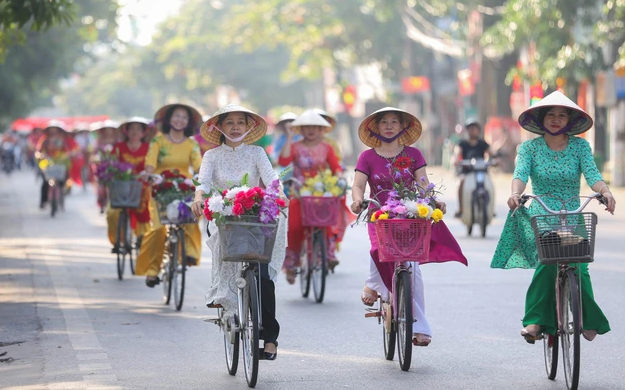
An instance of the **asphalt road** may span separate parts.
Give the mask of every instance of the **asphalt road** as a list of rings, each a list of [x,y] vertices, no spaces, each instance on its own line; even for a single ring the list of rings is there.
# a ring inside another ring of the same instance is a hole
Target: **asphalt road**
[[[225,367],[222,337],[217,326],[202,321],[215,313],[204,306],[204,292],[210,284],[210,253],[205,246],[201,265],[189,271],[185,303],[181,313],[161,303],[161,288],[147,289],[141,276],[117,280],[114,257],[106,238],[106,220],[97,210],[93,193],[75,189],[66,202],[67,210],[54,218],[38,209],[38,186],[32,172],[19,172],[10,177],[0,176],[0,389],[216,389],[247,388],[242,368],[235,378],[228,375]],[[491,270],[489,266],[506,213],[503,199],[508,193],[508,176],[496,176],[498,217],[489,228],[487,238],[467,237],[463,226],[448,215],[447,221],[469,260],[469,268],[455,262],[422,266],[426,292],[427,314],[433,329],[433,343],[427,348],[414,348],[411,371],[402,373],[397,362],[383,359],[381,327],[376,320],[367,318],[359,295],[368,269],[368,243],[364,226],[349,228],[339,256],[342,263],[328,281],[325,301],[321,305],[300,297],[298,286],[289,286],[282,276],[277,285],[277,308],[281,329],[278,360],[260,363],[258,389],[520,389],[565,389],[561,364],[555,382],[546,378],[541,344],[529,345],[519,336],[525,293],[533,272],[528,270]],[[581,389],[625,389],[624,297],[624,191],[617,191],[618,211],[614,217],[593,206],[600,216],[595,263],[590,266],[597,299],[611,323],[612,331],[590,343],[582,340]],[[454,177],[433,167],[432,172],[445,181],[450,215],[456,210]]]

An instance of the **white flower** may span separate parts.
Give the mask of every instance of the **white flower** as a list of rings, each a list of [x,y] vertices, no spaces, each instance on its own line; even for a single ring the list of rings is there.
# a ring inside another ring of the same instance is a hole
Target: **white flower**
[[[185,181],[183,182],[189,186],[193,186],[194,184],[192,179],[186,178],[188,179],[183,180]]]
[[[209,203],[209,208],[212,212],[217,213],[222,213],[224,209],[224,201],[221,195],[217,194],[215,194],[209,198],[208,205]]]
[[[324,190],[324,184],[321,182],[316,182],[314,186],[314,190],[317,192],[325,191]]]
[[[179,214],[178,205],[182,202],[179,200],[175,200],[166,206],[166,214],[169,221],[174,223],[178,222],[178,218]]]
[[[233,206],[225,206],[222,212],[220,213],[224,216],[230,216],[234,215],[233,210]]]
[[[426,219],[430,219],[432,215],[434,210],[433,209],[430,205],[426,205],[427,208],[429,212],[426,218]]]
[[[312,193],[308,190],[302,190],[300,193],[301,196],[303,196],[307,197],[312,195]]]
[[[249,190],[249,187],[245,186],[240,186],[242,187],[236,187],[231,189],[227,191],[225,198],[230,200],[234,200],[237,193],[242,191],[245,192]]]
[[[408,215],[412,215],[413,216],[417,214],[417,209],[418,203],[415,201],[408,199],[403,199],[402,198],[401,203],[406,207]]]
[[[335,196],[330,192],[329,193],[328,191],[324,193],[323,196],[324,197],[331,197]]]

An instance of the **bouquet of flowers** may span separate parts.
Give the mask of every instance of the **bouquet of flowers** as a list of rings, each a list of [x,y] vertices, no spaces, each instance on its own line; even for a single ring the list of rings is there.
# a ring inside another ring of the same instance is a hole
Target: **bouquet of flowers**
[[[169,222],[188,222],[194,220],[191,207],[196,189],[193,180],[184,176],[177,170],[170,171],[168,170],[161,173],[160,178],[153,183],[152,190],[152,195],[159,206],[159,213],[164,212]]]
[[[326,168],[326,170],[319,172],[316,176],[306,179],[303,187],[301,188],[299,193],[301,197],[338,197],[342,196],[346,193],[347,183],[345,179],[337,176],[334,176],[330,170]]]
[[[375,222],[379,220],[394,219],[426,219],[435,222],[441,221],[443,217],[443,212],[437,206],[437,196],[440,192],[435,184],[430,183],[425,186],[420,185],[428,182],[424,176],[419,181],[415,181],[410,168],[412,164],[412,159],[406,155],[398,158],[387,166],[390,171],[390,178],[392,185],[392,190],[388,190],[387,199],[384,205],[370,216],[370,222]],[[379,193],[383,192],[382,187],[378,186]],[[375,179],[380,179],[380,177],[375,177]]]
[[[259,187],[249,187],[249,181],[248,174],[245,174],[241,182],[228,189],[214,192],[212,195],[207,195],[205,201],[204,214],[208,221],[214,220],[218,224],[222,223],[227,216],[258,216],[260,221],[265,224],[274,223],[280,213],[286,206],[285,201],[279,198],[281,184],[279,180],[274,180],[269,187],[264,190]]]
[[[96,170],[95,175],[101,184],[108,184],[115,180],[128,181],[136,179],[137,175],[133,174],[134,165],[128,163],[120,162],[116,156],[111,154],[112,147],[107,144],[107,148],[97,154],[95,159],[96,163]]]

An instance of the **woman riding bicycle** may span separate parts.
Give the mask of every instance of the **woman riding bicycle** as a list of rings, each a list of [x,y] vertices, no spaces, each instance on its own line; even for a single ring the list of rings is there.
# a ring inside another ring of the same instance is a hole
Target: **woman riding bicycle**
[[[79,149],[77,144],[67,136],[66,125],[62,122],[53,119],[44,130],[44,135],[40,138],[36,148],[39,160],[49,159],[58,164],[66,165],[68,176],[71,168],[71,159],[74,154],[78,153]],[[48,200],[49,184],[47,180],[43,180],[41,189],[40,208],[44,209]],[[68,177],[57,185],[63,188]]]
[[[203,195],[226,189],[240,182],[246,173],[249,178],[249,186],[254,187],[262,183],[267,186],[278,178],[264,150],[260,147],[251,145],[262,137],[267,132],[267,125],[264,119],[255,113],[238,105],[230,104],[217,111],[202,127],[202,132],[211,143],[221,145],[206,152],[203,158],[199,176],[200,185],[197,189],[192,209],[196,216],[202,216]],[[260,265],[262,313],[262,329],[260,338],[264,340],[264,359],[273,361],[276,357],[277,338],[281,329],[276,319],[274,282],[281,268],[285,253],[285,221],[280,217],[271,263]],[[231,282],[237,271],[237,263],[221,261],[222,256],[218,231],[215,222],[210,222],[209,227],[211,235],[207,243],[212,252],[212,280],[211,287],[205,295],[209,308],[222,306],[227,313],[235,313],[237,306],[237,296]]]
[[[140,174],[145,168],[145,161],[149,148],[149,141],[145,138],[148,130],[149,120],[139,117],[133,117],[120,125],[120,130],[126,137],[125,141],[115,144],[112,153],[117,159],[117,161],[134,165],[132,173],[136,175]],[[129,210],[130,222],[136,237],[138,238],[138,247],[143,236],[150,228],[150,212],[148,207],[150,196],[145,185],[141,195],[142,199],[139,208]],[[113,246],[112,253],[117,253],[119,249],[116,245],[118,221],[120,215],[121,209],[117,208],[111,208],[109,203],[107,210],[108,237]]]
[[[101,122],[97,122],[91,125],[90,130],[96,133],[96,140],[93,157],[95,161],[92,165],[92,172],[97,173],[97,162],[112,151],[113,147],[117,142],[117,128],[119,127],[119,123],[111,120],[106,120]],[[97,204],[101,213],[104,213],[108,202],[106,190],[106,185],[103,183],[97,183],[96,186]]]
[[[426,162],[420,150],[410,146],[416,142],[421,134],[421,124],[416,117],[402,110],[391,107],[386,107],[375,112],[365,118],[359,127],[359,137],[364,144],[371,148],[360,154],[357,164],[352,191],[353,202],[350,207],[354,213],[360,213],[367,183],[370,187],[371,197],[381,204],[385,203],[388,197],[388,193],[394,189],[392,184],[396,180],[417,182],[422,188],[428,187],[429,183],[426,167]],[[395,264],[379,262],[378,245],[374,223],[369,223],[368,229],[371,245],[370,275],[365,283],[361,298],[365,305],[372,306],[376,300],[379,293],[384,299],[392,289],[392,281]],[[419,346],[427,346],[431,341],[432,332],[425,313],[423,283],[420,269],[418,263],[413,263],[413,314],[415,322],[413,326],[413,344]],[[429,262],[459,261],[467,266],[467,262],[458,244],[443,222],[441,221],[432,226]],[[402,177],[391,177],[389,166],[400,160],[411,161],[407,168],[403,170]],[[436,206],[445,213],[446,207],[445,203],[439,201]]]
[[[190,106],[181,104],[169,104],[159,109],[155,115],[155,126],[161,133],[156,135],[151,141],[145,160],[145,173],[143,177],[153,174],[160,174],[165,171],[178,170],[181,175],[191,178],[190,167],[194,172],[198,172],[202,161],[198,144],[192,137],[200,126],[202,118],[199,112]],[[146,275],[146,285],[152,288],[160,282],[158,276],[165,249],[166,229],[160,222],[154,198],[151,198],[149,204],[151,224],[150,230],[144,235],[137,259],[136,270],[136,275]],[[185,252],[187,256],[186,264],[190,266],[198,265],[200,261],[201,249],[201,233],[197,224],[188,224],[184,226],[186,247]]]
[[[288,136],[279,158],[279,164],[283,167],[293,163],[293,177],[303,183],[308,178],[316,176],[321,171],[328,169],[336,175],[342,171],[339,162],[331,146],[322,140],[325,133],[330,131],[332,125],[320,115],[311,110],[307,110],[294,121],[288,131]],[[294,284],[296,275],[296,269],[300,264],[301,251],[305,236],[305,229],[302,223],[302,219],[300,202],[296,194],[291,194],[291,200],[289,210],[288,244],[285,261],[283,267],[289,284]],[[338,264],[335,255],[335,242],[334,237],[337,233],[336,229],[327,229],[327,237],[329,242],[328,249],[328,264],[331,269]],[[293,143],[293,134],[301,134],[303,140]]]
[[[542,198],[548,207],[555,210],[563,209],[562,201],[570,199],[565,205],[566,210],[576,210],[580,205],[580,182],[582,174],[593,191],[601,193],[607,202],[607,210],[612,213],[615,208],[615,200],[595,164],[590,146],[586,140],[575,135],[583,133],[592,127],[592,118],[577,105],[558,91],[549,95],[520,115],[519,122],[524,129],[542,136],[520,144],[508,205],[512,210],[520,207],[520,198],[530,177],[534,194],[551,195]],[[514,218],[508,217],[491,264],[492,268],[536,268],[526,296],[526,307],[521,334],[529,342],[537,340],[543,332],[553,335],[557,328],[555,287],[558,265],[539,265],[534,237],[521,237],[517,232],[519,224]],[[604,334],[610,330],[608,321],[594,299],[587,263],[581,263],[579,267],[582,276],[581,283],[583,310],[583,336],[590,341],[598,334]],[[540,205],[533,201],[527,212],[517,213],[523,218],[546,213]]]

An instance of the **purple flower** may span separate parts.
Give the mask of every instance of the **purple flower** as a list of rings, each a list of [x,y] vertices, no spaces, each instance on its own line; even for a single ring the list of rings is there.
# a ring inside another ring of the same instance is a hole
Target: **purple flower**
[[[377,174],[375,174],[374,177],[374,179],[379,180],[382,178]]]

